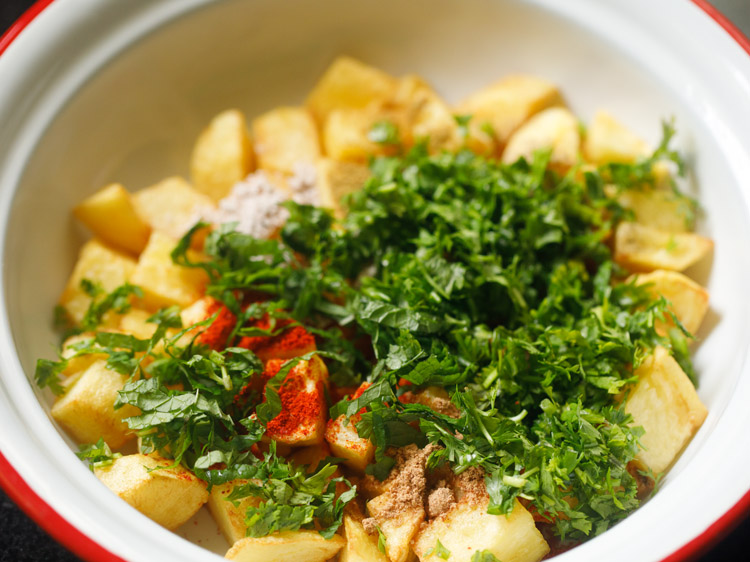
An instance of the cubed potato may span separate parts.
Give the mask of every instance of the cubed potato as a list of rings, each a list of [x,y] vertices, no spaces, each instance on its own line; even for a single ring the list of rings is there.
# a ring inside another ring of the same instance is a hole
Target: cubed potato
[[[94,353],[77,356],[75,356],[75,351],[72,346],[94,336],[92,332],[77,334],[69,337],[63,342],[62,347],[61,357],[69,361],[62,373],[69,376],[74,374],[83,372],[96,361],[106,359],[109,355],[102,353]]]
[[[118,397],[118,391],[122,389],[129,377],[108,369],[105,361],[100,359],[93,363],[79,375],[75,374],[71,376],[71,385],[67,388],[67,392],[56,401],[51,410],[52,417],[79,443],[94,443],[102,437],[112,449],[117,449],[135,436],[122,419],[140,414],[139,409],[128,405],[115,410],[113,405]]]
[[[249,482],[245,480],[234,480],[225,484],[213,486],[208,499],[208,507],[218,526],[230,545],[238,541],[246,536],[247,527],[245,521],[247,509],[258,505],[262,500],[258,497],[250,496],[239,501],[236,507],[233,501],[227,499],[235,487],[241,486]]]
[[[635,282],[639,285],[649,284],[648,289],[655,299],[662,296],[670,302],[669,310],[673,312],[681,324],[692,334],[697,332],[708,309],[709,295],[705,289],[684,275],[672,271],[658,270],[651,273],[638,275]],[[657,332],[663,335],[667,334],[669,329],[674,323],[668,318],[666,324],[659,323],[656,327]]]
[[[323,443],[328,411],[325,400],[325,390],[328,384],[328,372],[324,362],[317,355],[308,360],[299,362],[288,374],[279,390],[282,408],[278,416],[267,424],[267,436],[280,444],[294,446],[306,446]],[[276,374],[285,362],[280,360],[274,365],[267,364],[266,375]]]
[[[428,139],[428,147],[431,153],[444,149],[453,150],[460,148],[462,141],[459,134],[457,122],[453,116],[449,107],[423,79],[415,75],[408,75],[398,80],[398,86],[390,103],[403,114],[403,121],[408,124],[407,139],[410,144],[421,139]]]
[[[343,414],[334,420],[329,420],[325,434],[325,439],[329,443],[333,456],[345,459],[345,464],[356,471],[364,472],[366,466],[374,461],[375,448],[370,440],[360,437],[355,426],[356,420],[354,415],[349,421]]]
[[[123,332],[134,336],[140,339],[150,339],[153,335],[156,329],[156,324],[146,322],[152,316],[151,312],[141,309],[133,308],[120,317],[119,329]]]
[[[148,244],[142,253],[135,269],[130,278],[131,283],[142,288],[144,293],[144,305],[151,310],[174,305],[185,307],[191,304],[201,297],[207,280],[205,272],[197,268],[190,268],[179,266],[173,263],[170,255],[176,244],[175,240],[159,231],[153,231]]]
[[[133,454],[118,458],[111,465],[95,469],[95,474],[107,487],[133,507],[156,522],[168,529],[175,529],[191,518],[208,499],[207,484],[181,466],[171,466],[174,462],[154,455]]]
[[[316,531],[300,530],[302,531],[286,531],[259,538],[246,537],[236,542],[226,554],[225,558],[239,562],[288,562],[292,560],[296,562],[324,562],[334,557],[345,546],[345,541],[340,535],[335,535],[330,539],[325,539]]]
[[[302,162],[315,163],[320,156],[320,145],[316,124],[307,109],[300,107],[279,107],[263,114],[252,121],[252,128],[255,151],[259,168],[293,174],[297,164]]]
[[[198,138],[192,153],[190,163],[190,174],[196,190],[216,202],[228,195],[234,184],[243,179],[253,170],[254,162],[253,149],[244,114],[238,110],[232,109],[223,112],[216,116]]]
[[[149,238],[151,227],[137,213],[129,192],[121,184],[110,184],[86,199],[75,207],[73,211],[74,216],[91,230],[95,236],[114,247],[138,254],[143,250]]]
[[[631,189],[621,192],[617,197],[618,203],[633,212],[635,222],[668,232],[679,233],[690,231],[692,213],[691,204],[687,199],[679,197],[673,191],[645,187],[641,189]]]
[[[350,57],[343,56],[338,58],[331,64],[310,93],[306,101],[307,106],[320,126],[325,122],[330,112],[335,109],[361,109],[376,101],[384,99],[392,95],[397,86],[396,79],[381,70],[367,65]]]
[[[104,291],[109,292],[124,284],[130,277],[136,266],[136,261],[132,258],[109,247],[94,239],[87,242],[81,249],[77,262],[60,299],[60,304],[65,310],[71,321],[80,325],[91,303],[92,298],[81,289],[80,284],[84,278],[100,285]],[[115,315],[110,313],[104,316],[103,327],[114,327],[118,321]]]
[[[133,194],[133,200],[138,214],[155,230],[176,240],[180,239],[201,217],[201,212],[214,207],[213,201],[207,196],[193,188],[188,182],[179,177],[170,177],[152,186],[139,190]]]
[[[346,538],[346,544],[340,555],[340,562],[389,562],[385,554],[379,550],[377,537],[373,537],[366,532],[361,522],[346,514],[344,516],[344,527]]]
[[[370,156],[386,154],[388,147],[374,142],[368,138],[368,134],[374,124],[379,121],[378,116],[374,109],[367,110],[349,109],[335,109],[329,113],[324,123],[322,134],[322,141],[325,153],[329,157],[335,160],[366,163]],[[384,120],[393,122],[393,118]],[[400,126],[399,131],[404,130]]]
[[[584,150],[584,155],[587,160],[596,164],[602,164],[610,162],[631,163],[638,159],[650,155],[651,150],[647,143],[619,122],[611,115],[604,111],[598,111],[589,127],[583,144]]]
[[[516,130],[510,137],[502,154],[502,162],[507,163],[512,163],[522,157],[530,161],[535,151],[547,149],[551,150],[550,165],[560,172],[565,172],[579,161],[580,137],[577,118],[566,108],[558,107],[553,107],[541,111],[533,116]]]
[[[413,542],[413,548],[421,562],[439,562],[443,560],[434,553],[428,555],[427,552],[435,548],[438,540],[451,553],[450,562],[470,562],[475,552],[486,550],[504,562],[536,562],[543,559],[549,551],[549,546],[536,526],[531,514],[516,500],[514,509],[508,516],[487,514],[487,503],[460,502],[444,515],[427,523]]]
[[[298,449],[287,458],[295,464],[305,466],[308,473],[312,473],[315,472],[320,463],[330,456],[333,456],[325,442],[319,445],[315,445]]]
[[[713,241],[709,239],[693,233],[672,233],[663,231],[633,222],[622,222],[617,227],[615,234],[615,242],[614,261],[634,272],[644,272],[662,269],[677,271],[682,271],[699,261],[713,249]]]
[[[645,433],[640,440],[643,448],[636,457],[655,473],[660,473],[667,469],[701,426],[707,415],[707,410],[698,396],[695,388],[677,362],[664,347],[657,347],[652,355],[646,358],[635,372],[638,381],[626,397],[626,411],[633,416],[633,425],[644,427]]]
[[[424,509],[420,506],[406,507],[394,513],[389,507],[393,500],[389,497],[391,490],[367,502],[367,510],[370,516],[374,518],[385,538],[386,546],[386,553],[390,562],[407,562],[411,556],[411,541],[416,535],[425,518]]]
[[[335,215],[341,218],[345,215],[346,211],[342,201],[343,197],[361,189],[370,174],[368,167],[361,163],[337,161],[329,158],[321,158],[317,165],[317,180],[316,184],[321,206],[332,209]]]
[[[512,134],[526,121],[532,116],[542,110],[553,106],[564,105],[560,93],[554,84],[536,77],[525,75],[510,75],[474,93],[457,106],[455,113],[462,115],[471,115],[470,136],[482,137],[481,129],[487,123],[492,130],[500,149],[504,146]]]

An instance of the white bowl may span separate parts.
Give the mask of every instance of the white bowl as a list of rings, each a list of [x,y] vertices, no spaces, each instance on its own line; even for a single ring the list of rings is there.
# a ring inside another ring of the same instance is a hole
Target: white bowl
[[[119,181],[134,190],[170,174],[185,173],[191,143],[210,116],[227,107],[238,107],[250,115],[279,104],[298,103],[333,56],[345,52],[395,73],[417,72],[430,80],[451,101],[511,71],[536,73],[559,84],[575,112],[586,119],[603,106],[651,141],[658,140],[660,119],[675,116],[681,145],[690,156],[696,192],[706,212],[700,227],[717,241],[711,266],[694,272],[711,292],[711,311],[694,359],[701,378],[699,393],[711,413],[653,499],[617,527],[560,557],[559,561],[680,559],[694,552],[750,505],[750,447],[744,446],[750,419],[750,374],[748,364],[750,297],[745,287],[750,261],[750,45],[735,40],[700,8],[705,3],[682,0],[535,0],[526,2],[481,0],[275,1],[162,0],[146,2],[104,2],[100,0],[57,0],[35,18],[0,58],[0,219],[3,223],[0,337],[0,483],[57,537],[84,557],[99,560],[217,561],[203,547],[222,553],[226,546],[209,521],[181,530],[202,545],[198,547],[151,522],[107,491],[73,454],[73,444],[49,418],[50,397],[30,384],[35,359],[52,354],[51,312],[82,239],[68,213],[73,204],[108,181]]]

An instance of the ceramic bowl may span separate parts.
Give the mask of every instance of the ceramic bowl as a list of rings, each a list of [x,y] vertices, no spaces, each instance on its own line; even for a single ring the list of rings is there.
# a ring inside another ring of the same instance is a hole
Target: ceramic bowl
[[[100,0],[44,0],[21,23],[29,23],[0,56],[0,221],[2,225],[0,313],[0,482],[32,516],[82,557],[94,560],[205,561],[218,558],[228,548],[205,512],[173,534],[159,527],[111,494],[73,454],[74,445],[48,416],[51,398],[30,383],[36,358],[53,356],[51,312],[84,237],[70,218],[70,207],[107,182],[117,181],[135,190],[171,174],[185,174],[192,141],[211,116],[223,109],[236,106],[250,116],[277,105],[298,103],[335,55],[347,53],[396,74],[415,72],[425,76],[450,102],[510,72],[532,72],[559,84],[574,112],[586,120],[603,107],[650,141],[658,141],[661,119],[674,117],[691,169],[690,186],[704,208],[699,229],[717,242],[711,262],[691,273],[711,291],[711,309],[695,351],[701,397],[711,413],[650,502],[608,532],[559,557],[560,562],[683,559],[717,534],[750,504],[750,452],[746,436],[750,421],[750,374],[747,359],[750,336],[750,293],[746,290],[750,261],[750,45],[702,1],[672,0],[527,0],[382,0],[375,2],[285,0],[163,0],[144,2],[104,2]]]

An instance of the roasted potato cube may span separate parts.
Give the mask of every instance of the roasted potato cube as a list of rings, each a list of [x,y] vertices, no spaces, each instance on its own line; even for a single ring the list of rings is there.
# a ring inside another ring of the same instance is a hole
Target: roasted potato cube
[[[334,210],[334,214],[340,218],[344,216],[346,211],[342,203],[343,197],[361,189],[370,174],[369,169],[365,165],[354,162],[345,162],[333,160],[329,158],[321,158],[317,165],[317,187],[320,200],[320,205]]]
[[[118,391],[122,389],[129,377],[108,369],[105,361],[100,359],[94,362],[82,373],[72,375],[66,393],[56,401],[51,410],[52,417],[79,443],[93,443],[102,437],[112,449],[118,449],[134,436],[123,419],[140,414],[139,410],[132,406],[127,405],[117,410],[113,408],[118,395]]]
[[[297,465],[304,465],[308,473],[314,472],[321,462],[331,455],[331,452],[325,442],[319,445],[315,445],[298,449],[287,458]]]
[[[457,106],[455,113],[462,115],[471,115],[470,136],[482,138],[481,128],[486,124],[491,128],[496,141],[500,147],[505,145],[513,132],[532,116],[542,110],[554,106],[563,105],[562,97],[556,87],[551,83],[536,77],[524,75],[510,75],[474,93]]]
[[[133,507],[156,522],[168,529],[175,529],[191,518],[209,498],[205,483],[180,465],[172,466],[173,462],[154,455],[133,454],[118,458],[111,465],[95,469],[95,474],[107,487]]]
[[[194,189],[188,182],[179,177],[170,177],[152,186],[139,190],[133,194],[133,200],[138,213],[153,229],[176,240],[180,239],[199,219],[203,210],[213,208],[213,202],[210,198]]]
[[[204,271],[196,268],[189,268],[180,266],[173,263],[170,255],[176,244],[175,240],[157,231],[153,231],[146,249],[142,253],[136,267],[131,276],[130,283],[142,287],[144,294],[144,303],[148,309],[156,309],[167,306],[177,305],[181,307],[186,307],[198,299],[202,294],[207,279]]]
[[[324,362],[317,355],[308,360],[299,362],[292,368],[279,389],[279,395],[282,405],[282,409],[278,416],[270,421],[267,426],[267,436],[278,443],[293,446],[305,446],[322,443],[324,438],[327,409],[325,399],[325,389],[328,384],[328,372]],[[286,361],[276,360],[269,361],[266,367],[266,375],[272,375],[278,372]]]
[[[280,107],[267,112],[252,121],[252,129],[256,156],[259,168],[293,174],[295,170],[295,165],[301,162],[314,163],[320,156],[320,145],[316,125],[308,111],[301,107]]]
[[[393,501],[389,496],[392,491],[388,491],[367,502],[367,510],[370,516],[374,518],[385,538],[386,546],[386,553],[390,562],[406,562],[411,557],[411,541],[416,535],[425,517],[424,509],[420,506],[409,506],[395,512],[389,507]]]
[[[551,150],[550,165],[559,171],[564,173],[578,161],[580,148],[580,137],[577,118],[567,109],[560,107],[553,107],[541,111],[533,116],[516,130],[510,137],[502,154],[502,162],[507,163],[512,163],[522,157],[530,161],[535,151],[546,149]]]
[[[238,541],[246,536],[247,527],[245,521],[246,512],[249,507],[257,506],[260,502],[260,498],[251,496],[240,500],[236,507],[233,501],[227,499],[235,487],[241,486],[249,482],[246,480],[234,480],[225,484],[213,485],[208,500],[208,507],[218,526],[230,545]]]
[[[324,124],[322,135],[322,141],[326,155],[334,160],[366,163],[371,155],[381,155],[387,152],[385,145],[375,143],[368,138],[368,134],[372,126],[379,120],[374,110],[336,109],[330,112]]]
[[[636,457],[655,473],[659,473],[667,469],[701,426],[707,415],[707,410],[698,396],[695,388],[677,362],[664,347],[657,347],[652,355],[646,358],[635,372],[638,381],[626,397],[626,411],[633,416],[633,425],[644,427],[645,433],[640,440],[643,448]]]
[[[403,115],[403,121],[408,124],[407,139],[409,143],[424,139],[428,139],[428,148],[432,153],[442,149],[455,150],[462,146],[456,121],[449,107],[426,82],[416,75],[407,75],[399,80],[397,89],[390,103],[397,108]]]
[[[617,201],[625,208],[634,212],[635,222],[649,226],[663,231],[677,233],[685,232],[690,229],[693,210],[690,201],[680,197],[670,190],[653,189],[644,187],[643,189],[633,189],[625,190],[617,196]]]
[[[344,516],[344,526],[346,538],[346,544],[340,555],[340,562],[389,562],[385,554],[379,550],[377,538],[367,534],[361,522],[346,514]]]
[[[376,101],[384,99],[393,94],[397,85],[396,79],[376,68],[367,65],[350,57],[343,56],[336,59],[329,67],[308,96],[306,104],[318,123],[322,125],[333,109],[361,109]]]
[[[648,156],[651,151],[647,143],[628,129],[607,112],[598,111],[589,127],[583,144],[584,148],[584,154],[587,160],[596,164],[602,164],[610,162],[631,163],[639,158]]]
[[[714,241],[693,233],[672,233],[631,222],[623,222],[618,225],[615,234],[615,242],[614,261],[635,272],[652,271],[658,269],[681,271],[696,263],[712,250]]]
[[[73,211],[74,216],[91,230],[96,237],[113,246],[139,255],[149,239],[151,228],[137,213],[129,192],[121,184],[112,184],[103,188],[76,206]]]
[[[689,333],[695,334],[698,330],[708,309],[709,294],[705,289],[684,275],[672,271],[658,270],[651,273],[638,275],[635,282],[639,285],[649,284],[648,291],[656,298],[662,296],[671,303],[669,308]],[[661,323],[657,324],[656,331],[665,336],[673,323],[669,318],[666,324]]]
[[[253,169],[254,160],[252,144],[248,131],[244,114],[238,110],[227,110],[214,117],[207,128],[201,133],[194,147],[190,162],[191,177],[197,191],[207,196],[215,202],[227,196],[234,184],[244,179]]]
[[[90,296],[81,289],[80,284],[82,280],[86,279],[98,284],[107,292],[112,291],[126,282],[136,267],[136,261],[130,257],[106,246],[95,239],[87,242],[81,250],[77,262],[60,299],[60,303],[73,323],[80,324],[92,300]],[[104,316],[103,327],[114,327],[118,321],[114,314],[110,313]]]
[[[140,339],[150,339],[153,335],[156,329],[156,324],[146,322],[152,315],[152,313],[141,309],[132,308],[120,317],[119,329],[123,332],[134,336]]]
[[[329,420],[325,434],[325,439],[329,443],[333,456],[345,459],[345,464],[356,471],[363,472],[368,464],[373,463],[375,447],[370,440],[360,437],[355,427],[356,415],[349,420],[342,414],[336,420]]]
[[[543,559],[549,551],[549,546],[537,528],[530,513],[516,500],[514,509],[508,516],[487,514],[487,503],[474,504],[466,501],[460,502],[444,515],[427,523],[413,542],[414,551],[422,562],[439,562],[443,560],[435,554],[427,554],[430,549],[434,549],[438,540],[451,553],[450,560],[457,562],[469,562],[477,551],[487,550],[504,562],[536,562]]]
[[[63,342],[61,356],[64,359],[68,360],[68,364],[63,371],[64,374],[70,376],[75,374],[84,372],[91,365],[98,360],[107,359],[108,355],[103,353],[91,353],[75,357],[75,350],[71,347],[76,344],[93,337],[95,335],[91,332],[87,332],[70,336]]]
[[[330,539],[325,539],[316,531],[301,530],[303,531],[286,531],[259,538],[246,537],[236,542],[226,554],[225,558],[239,562],[287,562],[291,560],[298,562],[324,562],[334,557],[345,546],[345,540],[337,534]]]

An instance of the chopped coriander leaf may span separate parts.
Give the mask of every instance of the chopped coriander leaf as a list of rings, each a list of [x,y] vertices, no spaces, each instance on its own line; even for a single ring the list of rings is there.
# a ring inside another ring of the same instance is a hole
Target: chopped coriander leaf
[[[436,543],[435,547],[428,549],[425,556],[429,556],[433,554],[438,557],[444,560],[448,560],[450,558],[451,552],[442,545],[438,539]]]
[[[471,562],[503,562],[495,556],[489,551],[484,550],[482,551],[476,551],[471,558]]]
[[[369,140],[375,143],[393,145],[400,143],[399,129],[398,129],[397,125],[390,121],[383,120],[374,123],[369,131],[367,136]]]
[[[304,466],[296,465],[277,456],[274,445],[265,456],[262,467],[263,473],[255,474],[258,484],[254,481],[234,488],[228,499],[236,501],[249,496],[260,498],[261,502],[257,505],[248,509],[246,519],[248,536],[261,537],[275,532],[315,528],[315,522],[320,526],[319,533],[326,538],[331,538],[341,524],[345,505],[353,499],[356,493],[356,487],[351,487],[343,477],[333,477],[337,467],[328,463],[311,475],[307,473]],[[336,498],[336,487],[339,482],[345,484],[348,489]]]
[[[101,437],[96,443],[92,444],[81,445],[76,455],[82,460],[88,460],[91,470],[111,465],[114,461],[122,456],[120,453],[113,453],[107,443]]]

